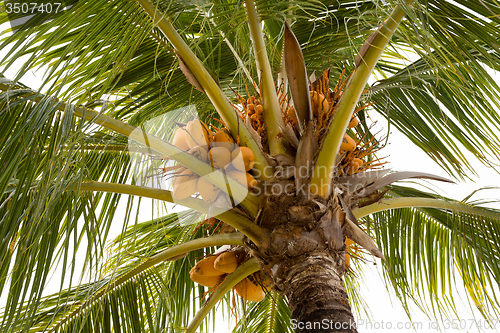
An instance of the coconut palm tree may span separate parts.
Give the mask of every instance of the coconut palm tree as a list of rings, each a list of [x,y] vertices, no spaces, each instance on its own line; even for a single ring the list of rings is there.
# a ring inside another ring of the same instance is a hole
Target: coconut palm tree
[[[2,332],[170,332],[206,328],[219,303],[238,318],[236,332],[355,332],[353,309],[364,307],[357,291],[359,272],[367,261],[380,260],[387,281],[408,311],[413,302],[437,317],[455,311],[452,292],[456,272],[460,274],[466,294],[485,319],[496,318],[500,304],[494,293],[500,282],[500,212],[468,197],[462,202],[394,182],[412,177],[451,182],[424,172],[387,172],[382,148],[389,139],[374,132],[369,115],[378,113],[426,153],[454,179],[468,179],[474,174],[470,156],[495,169],[500,151],[499,87],[487,70],[499,70],[500,5],[495,1],[396,0],[380,1],[246,1],[67,0],[58,8],[29,6],[27,1],[5,1],[0,23],[10,22],[1,47],[9,50],[1,63],[4,72],[23,57],[18,76],[0,79],[0,144],[1,236],[0,286],[6,301],[1,320]],[[190,208],[145,222],[133,221],[139,198],[155,198],[159,213],[167,202]],[[47,69],[42,87],[36,90],[19,82],[26,72],[40,67]],[[60,292],[48,295],[44,290],[56,266],[60,264]],[[164,179],[173,179],[172,190],[161,188]],[[109,243],[113,227],[122,232]],[[79,264],[86,276],[77,278]]]

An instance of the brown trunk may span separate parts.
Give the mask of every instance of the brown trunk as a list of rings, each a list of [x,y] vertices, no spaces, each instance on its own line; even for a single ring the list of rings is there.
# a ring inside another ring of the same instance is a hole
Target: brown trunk
[[[315,252],[310,254],[305,258],[297,261],[287,272],[284,292],[288,299],[292,318],[292,324],[296,332],[323,332],[357,332],[355,323],[341,277],[343,270],[344,261],[340,260],[335,261],[331,256],[324,252]]]

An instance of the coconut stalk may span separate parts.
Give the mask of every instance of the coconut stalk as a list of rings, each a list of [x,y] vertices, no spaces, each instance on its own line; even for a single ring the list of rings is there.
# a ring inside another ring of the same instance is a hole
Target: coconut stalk
[[[174,201],[171,191],[140,186],[123,184],[107,183],[94,181],[82,183],[78,186],[80,191],[98,191],[141,196],[178,204],[207,214],[211,213],[215,217],[233,227],[242,233],[250,239],[256,244],[260,244],[264,242],[267,237],[267,232],[252,221],[246,217],[234,210],[226,210],[214,207],[210,213],[210,204],[200,199],[192,198],[188,198]],[[76,185],[73,189],[77,189]]]
[[[383,51],[405,15],[404,9],[401,5],[397,5],[391,14],[383,24],[374,32],[369,37],[365,43],[361,48],[356,58],[356,67],[343,93],[326,137],[324,141],[316,162],[314,173],[311,179],[311,193],[321,195],[326,197],[330,195],[332,179],[335,174],[335,161],[347,128],[357,104],[369,78]],[[408,5],[412,4],[414,0],[407,0]]]
[[[228,99],[224,93],[216,83],[201,62],[184,41],[174,28],[171,23],[166,20],[164,15],[148,0],[136,0],[139,4],[149,16],[157,28],[161,31],[174,47],[178,56],[181,58],[183,63],[187,66],[207,95],[231,133],[234,138],[238,138],[241,144],[251,149],[254,153],[256,162],[255,167],[259,172],[259,179],[263,180],[272,178],[272,173],[268,163],[258,145],[254,140]]]
[[[273,74],[270,65],[263,36],[261,25],[255,5],[254,0],[245,0],[249,28],[256,60],[257,69],[259,74],[259,79],[261,83],[261,94],[264,110],[263,117],[266,128],[270,151],[271,155],[277,155],[287,153],[286,144],[283,139],[277,139],[276,136],[278,135],[280,126],[284,128],[284,124],[273,78]]]

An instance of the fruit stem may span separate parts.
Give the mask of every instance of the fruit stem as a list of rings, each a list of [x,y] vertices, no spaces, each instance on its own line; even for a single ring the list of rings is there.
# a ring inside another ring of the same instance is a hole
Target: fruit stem
[[[324,196],[329,196],[332,188],[332,181],[335,174],[335,160],[343,140],[343,138],[356,106],[371,74],[381,55],[395,31],[405,15],[404,7],[397,5],[391,14],[384,23],[380,25],[379,29],[371,35],[362,47],[356,58],[356,68],[347,85],[343,93],[333,119],[328,133],[323,143],[316,162],[314,173],[311,180],[311,193]],[[414,0],[407,0],[407,5],[411,5]]]

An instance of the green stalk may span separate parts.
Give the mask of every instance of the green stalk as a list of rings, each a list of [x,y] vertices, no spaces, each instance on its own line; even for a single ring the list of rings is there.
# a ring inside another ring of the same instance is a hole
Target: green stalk
[[[415,208],[419,207],[424,208],[431,208],[444,209],[478,215],[498,220],[500,220],[500,214],[483,210],[458,202],[447,201],[442,199],[424,198],[405,197],[403,198],[393,198],[383,199],[376,203],[360,208],[351,209],[356,218],[361,218],[368,215],[387,210],[402,208]]]
[[[263,116],[266,128],[271,155],[277,155],[282,153],[286,153],[285,145],[283,139],[275,139],[279,132],[279,125],[283,128],[285,128],[275,87],[272,73],[263,37],[261,24],[256,10],[254,0],[245,0],[251,37],[258,71],[261,84],[261,94],[264,111]]]
[[[211,205],[200,199],[192,198],[188,198],[181,200],[174,200],[171,191],[140,186],[123,184],[108,183],[92,181],[90,182],[81,183],[80,187],[80,191],[98,191],[134,195],[155,199],[178,204],[208,214]],[[267,235],[266,231],[235,210],[226,210],[214,207],[211,212],[213,216],[232,226],[244,234],[256,244],[261,244],[267,239]]]
[[[254,140],[228,99],[216,83],[200,61],[170,23],[165,19],[163,14],[148,0],[136,0],[139,4],[151,18],[155,24],[170,42],[194,75],[204,90],[224,122],[229,129],[234,138],[239,137],[240,143],[252,150],[255,156],[255,168],[259,170],[258,175],[261,180],[272,178],[272,172],[263,154],[257,144]]]
[[[85,302],[80,304],[68,314],[47,332],[57,332],[59,327],[61,326],[70,319],[78,314],[78,312],[86,306],[96,301],[106,293],[114,290],[115,288],[133,278],[137,275],[162,262],[182,255],[191,251],[208,247],[227,245],[243,245],[243,235],[239,233],[231,233],[229,234],[215,235],[188,241],[182,244],[177,245],[167,249],[147,259],[142,263],[116,279],[111,281],[104,286]]]
[[[141,129],[95,111],[78,107],[74,107],[74,115],[96,123],[104,127],[126,136],[138,142],[143,144],[164,156],[170,157],[189,169],[202,176],[226,193],[228,193],[228,184],[231,189],[231,195],[236,198],[249,214],[256,217],[258,202],[258,197],[249,191],[247,187],[228,177],[226,182],[224,174],[220,170],[216,170],[210,165],[185,152],[177,147],[150,134]],[[45,96],[35,92],[24,94],[24,96],[35,95],[34,102],[40,102]],[[65,111],[68,106],[65,102],[59,102],[58,110]],[[0,83],[0,90],[8,90],[11,86]]]
[[[333,119],[328,133],[324,141],[316,162],[314,173],[311,180],[311,192],[318,195],[329,196],[331,189],[331,185],[335,170],[334,171],[335,160],[339,151],[345,133],[356,106],[370,76],[381,55],[395,31],[405,15],[404,9],[398,4],[384,23],[379,28],[375,38],[371,41],[370,37],[361,49],[358,55],[360,61],[344,91]],[[414,0],[407,0],[409,6]]]
[[[224,282],[219,286],[217,288],[203,306],[197,313],[186,329],[185,333],[194,333],[201,323],[206,316],[219,301],[228,292],[238,283],[249,275],[255,272],[259,271],[260,268],[258,264],[256,259],[253,257],[240,266],[224,280]]]

